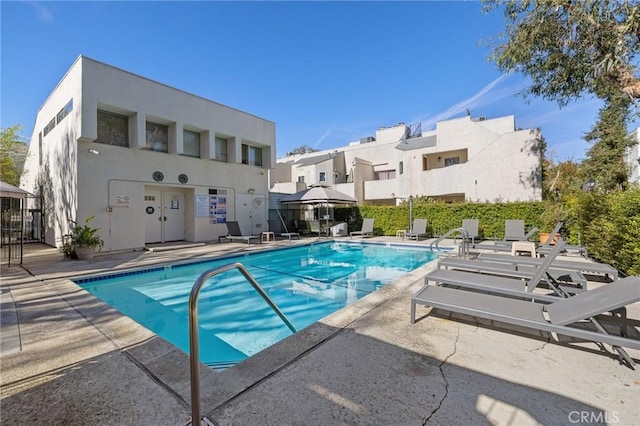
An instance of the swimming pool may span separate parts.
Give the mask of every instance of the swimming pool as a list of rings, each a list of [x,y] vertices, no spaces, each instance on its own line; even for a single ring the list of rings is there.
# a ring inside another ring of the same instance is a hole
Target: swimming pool
[[[434,259],[437,255],[424,248],[330,241],[326,242],[228,257],[194,263],[179,264],[76,280],[77,284],[121,312],[186,352],[189,353],[188,318],[188,303],[190,292],[197,278],[205,271],[238,261],[246,267],[298,331]],[[236,269],[211,278],[202,288],[198,301],[198,318],[201,361],[215,368],[225,368],[243,360],[290,335],[291,331]]]

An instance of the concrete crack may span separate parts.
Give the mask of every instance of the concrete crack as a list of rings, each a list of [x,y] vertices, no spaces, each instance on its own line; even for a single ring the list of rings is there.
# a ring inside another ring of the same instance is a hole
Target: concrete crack
[[[453,351],[440,363],[438,367],[441,375],[445,383],[445,391],[436,408],[434,408],[428,417],[423,420],[422,425],[425,426],[434,415],[438,412],[448,395],[449,383],[443,369],[443,365],[447,362],[449,358],[456,354],[457,350],[457,345],[459,338],[459,331],[461,330],[457,329],[456,339],[455,339]]]
[[[531,350],[530,352],[537,352],[545,349],[545,347],[551,342],[547,341],[543,343],[542,344],[542,345],[538,347]]]

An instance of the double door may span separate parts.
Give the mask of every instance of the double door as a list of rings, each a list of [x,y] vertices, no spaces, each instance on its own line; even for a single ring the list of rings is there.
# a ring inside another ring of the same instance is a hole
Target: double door
[[[169,189],[146,189],[144,206],[145,210],[145,243],[153,243],[184,240],[185,235],[184,226],[184,194],[180,191]]]

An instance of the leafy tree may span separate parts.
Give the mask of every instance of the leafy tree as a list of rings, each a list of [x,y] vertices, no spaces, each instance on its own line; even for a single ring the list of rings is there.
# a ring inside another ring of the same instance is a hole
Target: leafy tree
[[[627,134],[625,118],[630,104],[629,98],[621,94],[617,94],[610,97],[600,111],[598,120],[591,131],[585,135],[585,140],[593,144],[587,153],[587,157],[583,163],[583,174],[596,182],[596,189],[608,192],[626,188],[629,171],[624,159],[625,149],[637,143]]]
[[[595,125],[584,139],[593,144],[585,159],[583,174],[596,181],[598,188],[608,191],[623,187],[627,177],[623,151],[633,143],[627,135],[626,125],[632,115],[640,116],[640,80],[637,76],[637,58],[640,51],[640,5],[634,0],[482,0],[486,11],[503,8],[507,27],[501,43],[495,47],[492,58],[502,71],[523,73],[531,77],[532,83],[524,92],[525,97],[531,95],[557,102],[561,107],[587,94],[593,95],[606,102]]]
[[[545,158],[543,161],[543,199],[548,200],[559,201],[563,200],[565,196],[579,191],[585,179],[582,176],[579,164],[572,160],[555,163],[550,159]]]
[[[0,129],[1,142],[0,149],[0,180],[18,187],[22,171],[28,148],[22,137],[18,134],[22,128],[19,124],[11,127]]]
[[[532,82],[526,93],[557,102],[561,107],[587,93],[593,94],[602,99],[610,95],[609,87],[614,87],[634,100],[640,99],[640,82],[634,62],[640,50],[640,7],[635,0],[483,0],[486,12],[503,7],[506,24],[504,43],[495,48],[492,58],[502,71],[515,71],[531,76]]]
[[[311,147],[307,145],[302,145],[300,146],[295,148],[291,151],[287,153],[287,156],[291,156],[294,155],[311,153],[319,151],[320,150]]]

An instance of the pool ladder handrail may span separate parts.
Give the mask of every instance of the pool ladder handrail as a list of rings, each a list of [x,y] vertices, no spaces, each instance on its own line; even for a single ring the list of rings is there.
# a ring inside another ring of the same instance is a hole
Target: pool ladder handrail
[[[190,354],[191,395],[192,415],[192,426],[201,426],[200,393],[199,362],[198,319],[197,314],[197,300],[201,289],[207,280],[212,277],[232,269],[238,269],[241,273],[252,286],[269,305],[272,309],[282,320],[294,334],[296,329],[277,306],[265,292],[264,290],[242,263],[237,262],[232,264],[228,264],[215,269],[208,270],[201,274],[195,282],[190,294],[189,301],[189,332]]]
[[[451,236],[457,233],[460,233],[462,237],[462,242],[458,249],[458,253],[459,257],[467,259],[469,258],[469,254],[470,240],[468,232],[465,228],[462,227],[458,228],[454,228],[448,231],[444,234],[439,237],[435,240],[431,242],[430,247],[431,251],[440,251],[438,244],[446,238]]]

